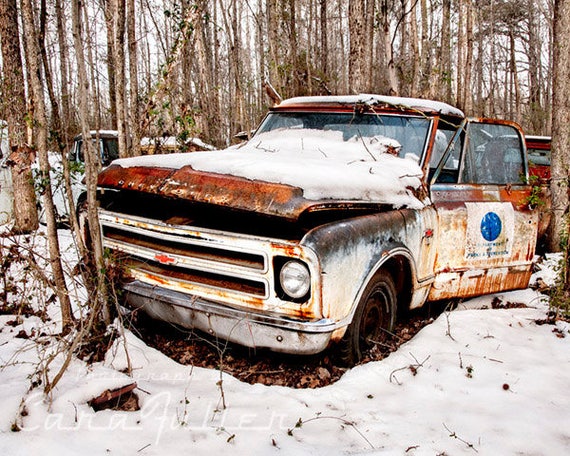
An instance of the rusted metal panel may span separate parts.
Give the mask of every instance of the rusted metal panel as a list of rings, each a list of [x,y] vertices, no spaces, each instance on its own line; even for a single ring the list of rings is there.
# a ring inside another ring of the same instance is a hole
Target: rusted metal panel
[[[295,318],[312,319],[321,317],[320,278],[318,262],[313,252],[295,243],[247,235],[237,235],[205,229],[198,231],[190,227],[174,226],[156,221],[119,215],[103,210],[100,215],[104,246],[121,254],[121,262],[130,279],[136,279],[157,286],[237,307],[282,313]],[[274,257],[300,258],[313,270],[311,287],[312,293],[307,302],[299,303],[279,299],[275,290],[275,281],[273,262]]]
[[[538,212],[529,209],[525,201],[529,194],[529,188],[525,186],[508,189],[481,185],[455,186],[451,189],[441,185],[433,189],[433,199],[439,215],[439,229],[442,234],[437,243],[437,257],[435,267],[436,279],[427,299],[432,300],[471,296],[524,287],[528,285],[535,248],[536,238],[532,233],[536,233],[538,224]]]
[[[367,208],[381,209],[384,205],[367,202],[356,202],[321,200],[309,200],[303,197],[303,191],[299,188],[288,185],[261,181],[252,181],[241,177],[197,171],[188,166],[176,170],[152,167],[132,167],[124,168],[114,164],[99,175],[98,184],[100,188],[123,190],[131,190],[159,195],[165,197],[201,203],[211,204],[236,210],[243,210],[293,220],[297,220],[303,212],[317,212],[324,209],[329,210],[333,209],[344,210]]]
[[[122,200],[100,212],[104,246],[122,255],[129,281],[125,285],[130,303],[156,317],[198,329],[250,346],[262,346],[293,353],[316,353],[343,336],[369,283],[380,273],[391,273],[402,306],[418,307],[428,300],[465,297],[525,287],[530,277],[539,215],[527,206],[532,188],[522,184],[434,184],[427,196],[428,182],[421,183],[421,205],[398,209],[369,197],[308,200],[296,180],[290,185],[262,181],[266,174],[255,175],[259,181],[225,174],[195,170],[187,164],[175,169],[153,166],[110,167],[99,176],[99,187],[118,190]],[[378,97],[376,104],[345,99],[291,100],[274,111],[335,112],[365,111],[419,115],[413,104],[407,107]],[[286,296],[279,281],[280,267],[290,259],[303,261],[310,274],[310,292],[297,299]],[[448,105],[418,101],[419,110],[431,116],[445,115],[453,127],[464,115]],[[244,229],[248,221],[273,220],[288,229],[270,231]],[[152,211],[128,212],[133,194],[144,193],[140,201],[152,200]],[[435,139],[435,131],[418,162],[426,167]],[[224,215],[245,217],[238,230]],[[173,213],[163,215],[162,202],[168,202]],[[497,124],[516,125],[509,121],[493,121]],[[519,167],[526,176],[526,165]]]
[[[528,284],[532,272],[529,267],[514,267],[474,270],[469,270],[458,272],[440,273],[434,282],[428,298],[430,300],[453,299],[459,296],[467,298],[497,292],[525,288]]]
[[[132,190],[150,193],[157,193],[164,182],[172,173],[173,169],[150,167],[134,167],[126,168],[116,165],[111,165],[100,173],[98,177],[98,186],[104,188],[123,189]]]
[[[153,287],[141,282],[136,281],[125,285],[127,300],[132,307],[142,309],[152,317],[186,327],[198,329],[213,336],[254,348],[268,348],[274,351],[301,354],[310,354],[319,353],[327,347],[338,326],[336,322],[329,319],[311,319],[297,320],[270,312],[255,312],[245,309],[233,308],[197,297],[189,300],[187,294],[169,290],[161,287]]]
[[[174,173],[164,184],[161,189],[161,194],[185,199],[213,204],[238,209],[249,210],[291,219],[295,219],[306,209],[314,203],[303,198],[301,189],[292,186],[274,183],[250,180],[234,176],[200,172],[186,166]]]
[[[434,208],[429,206],[419,211],[405,209],[372,214],[351,219],[317,228],[308,233],[302,242],[305,246],[318,253],[322,272],[322,290],[323,316],[334,320],[348,322],[354,312],[359,297],[368,281],[383,265],[395,276],[405,271],[390,269],[399,264],[407,264],[411,269],[411,290],[405,290],[412,295],[424,293],[416,285],[418,281],[431,279],[433,273],[434,247],[431,242],[423,239],[423,235],[431,236],[430,231],[435,229],[432,224],[436,221]]]

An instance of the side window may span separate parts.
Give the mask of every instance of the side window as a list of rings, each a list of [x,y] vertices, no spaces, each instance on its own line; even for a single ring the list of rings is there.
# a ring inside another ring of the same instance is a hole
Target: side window
[[[438,128],[429,165],[430,171],[430,179],[437,171],[438,167],[442,165],[440,170],[437,175],[435,182],[440,183],[457,183],[459,174],[459,170],[460,158],[463,140],[463,134],[456,134],[456,129],[446,128]],[[441,163],[445,155],[445,163]],[[453,140],[453,143],[449,143]]]
[[[103,150],[102,154],[103,160],[103,165],[107,166],[115,159],[119,158],[118,147],[118,140],[113,138],[102,138],[101,142]]]
[[[76,143],[76,153],[74,159],[82,163],[84,162],[84,157],[82,145],[83,145],[83,140],[78,140]]]
[[[481,184],[514,184],[523,182],[525,175],[523,144],[519,131],[512,126],[501,124],[488,124],[472,123],[469,127],[465,153],[461,173],[461,182]]]

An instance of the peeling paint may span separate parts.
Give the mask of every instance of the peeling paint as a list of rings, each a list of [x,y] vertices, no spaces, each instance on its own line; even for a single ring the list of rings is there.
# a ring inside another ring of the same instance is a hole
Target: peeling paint
[[[539,214],[525,204],[533,189],[523,183],[492,184],[453,182],[428,184],[430,148],[435,145],[435,129],[418,155],[418,163],[426,173],[420,186],[423,203],[416,207],[397,208],[374,200],[349,201],[342,199],[307,200],[300,187],[196,170],[189,166],[179,168],[111,165],[99,178],[101,197],[100,223],[105,247],[120,254],[124,264],[128,302],[156,317],[201,330],[252,347],[266,347],[278,351],[297,353],[317,353],[342,337],[351,321],[367,285],[380,270],[392,276],[401,307],[416,308],[428,301],[466,297],[528,286],[539,224]],[[289,261],[300,261],[310,272],[310,290],[304,297],[290,298],[280,280],[280,270]],[[350,103],[321,99],[313,106],[308,99],[283,104],[284,111],[352,112]],[[373,109],[418,117],[417,108],[406,110],[405,105],[386,104]],[[445,109],[445,125],[460,125],[463,118],[457,110]],[[433,111],[440,104],[419,103],[436,126],[442,111]],[[519,133],[518,127],[510,122],[475,119],[493,131],[494,125],[504,125]]]

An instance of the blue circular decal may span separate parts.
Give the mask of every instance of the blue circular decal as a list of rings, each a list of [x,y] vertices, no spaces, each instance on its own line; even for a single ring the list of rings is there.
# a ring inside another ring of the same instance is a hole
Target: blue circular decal
[[[481,233],[485,240],[489,241],[493,241],[497,239],[501,233],[502,229],[502,223],[500,217],[496,213],[492,212],[488,212],[482,219],[481,224]]]

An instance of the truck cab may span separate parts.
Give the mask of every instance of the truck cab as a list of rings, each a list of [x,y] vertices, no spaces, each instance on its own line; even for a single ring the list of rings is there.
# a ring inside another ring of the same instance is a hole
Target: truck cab
[[[437,101],[373,95],[337,97],[303,97],[286,100],[271,109],[249,141],[226,150],[115,160],[98,178],[102,241],[125,272],[123,285],[127,305],[160,319],[247,346],[299,354],[317,354],[333,344],[347,363],[358,362],[366,351],[393,329],[398,312],[438,300],[464,297],[526,287],[530,278],[539,217],[529,204],[528,168],[524,138],[519,125],[506,121],[467,118],[459,109]]]
[[[72,204],[77,210],[86,200],[86,186],[84,182],[85,172],[84,147],[84,141],[82,135],[80,134],[75,137],[71,148],[67,158],[70,170],[70,180],[73,199],[70,203],[67,197],[63,180],[63,169],[62,158],[60,154],[50,154],[50,161],[51,169],[50,174],[52,186],[54,204],[58,221],[65,224],[69,221],[70,213],[69,205]],[[118,150],[118,133],[114,130],[94,130],[90,132],[90,138],[100,158],[100,168],[108,166],[111,162],[119,157]],[[40,210],[40,220],[45,222],[45,214]]]

